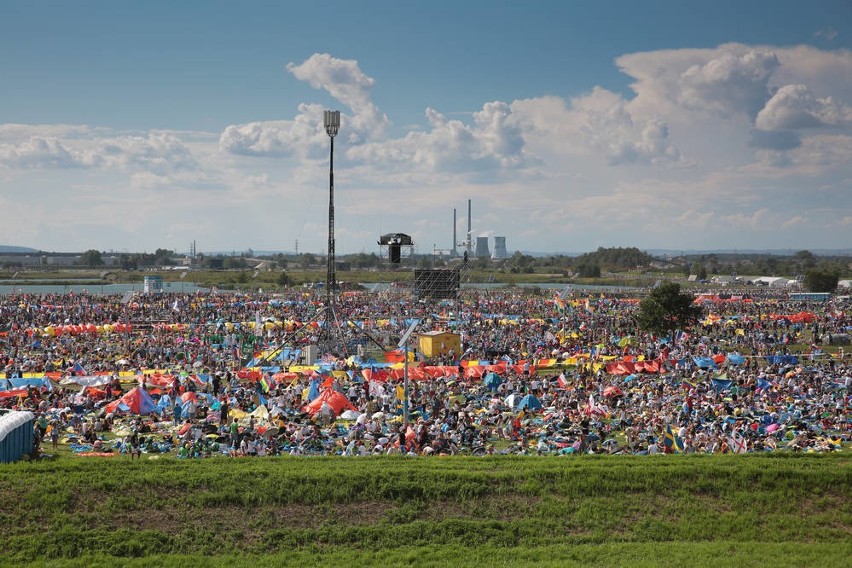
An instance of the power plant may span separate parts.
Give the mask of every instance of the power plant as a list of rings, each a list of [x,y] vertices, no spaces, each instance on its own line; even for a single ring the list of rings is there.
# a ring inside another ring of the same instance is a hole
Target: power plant
[[[472,200],[468,199],[467,230],[464,240],[459,241],[457,237],[457,210],[453,208],[452,243],[449,253],[451,258],[456,258],[459,256],[458,247],[463,247],[466,258],[489,258],[493,260],[502,260],[509,257],[506,245],[506,236],[497,236],[493,237],[494,241],[493,253],[489,246],[489,236],[477,236],[474,244],[472,233]]]

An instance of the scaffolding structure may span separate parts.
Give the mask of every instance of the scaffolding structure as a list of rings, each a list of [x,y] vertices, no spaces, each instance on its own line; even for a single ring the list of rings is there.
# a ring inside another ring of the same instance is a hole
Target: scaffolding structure
[[[443,299],[455,300],[459,298],[460,282],[460,269],[456,268],[442,268],[440,269],[416,269],[414,272],[414,294],[416,298],[427,300],[445,300]]]

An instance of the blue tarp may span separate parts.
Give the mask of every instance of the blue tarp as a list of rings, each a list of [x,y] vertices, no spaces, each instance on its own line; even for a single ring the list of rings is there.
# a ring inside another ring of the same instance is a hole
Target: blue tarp
[[[728,362],[734,365],[740,365],[745,362],[745,358],[741,355],[737,353],[732,353],[727,355],[727,362]]]
[[[692,357],[697,367],[704,369],[709,369],[717,367],[715,363],[711,358],[707,357]]]
[[[764,357],[770,364],[789,365],[795,365],[799,363],[798,357],[791,355],[772,355]]]

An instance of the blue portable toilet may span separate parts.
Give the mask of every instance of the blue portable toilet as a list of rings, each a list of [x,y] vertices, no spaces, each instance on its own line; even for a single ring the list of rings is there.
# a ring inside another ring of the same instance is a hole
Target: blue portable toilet
[[[32,412],[24,411],[13,411],[0,415],[0,463],[11,463],[19,460],[23,455],[32,453],[34,448],[34,423],[35,417]]]

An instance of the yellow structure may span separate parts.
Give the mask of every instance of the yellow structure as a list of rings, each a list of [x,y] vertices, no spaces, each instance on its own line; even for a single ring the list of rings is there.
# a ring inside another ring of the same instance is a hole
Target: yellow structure
[[[422,355],[426,357],[434,357],[446,354],[452,349],[457,357],[461,352],[461,338],[459,334],[445,331],[432,331],[419,334],[419,350]]]

